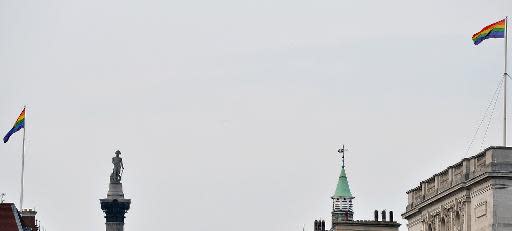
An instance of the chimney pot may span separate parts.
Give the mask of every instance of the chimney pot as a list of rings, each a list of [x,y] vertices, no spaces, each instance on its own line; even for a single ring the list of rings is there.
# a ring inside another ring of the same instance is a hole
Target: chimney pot
[[[32,209],[23,209],[21,213],[21,218],[26,225],[33,231],[37,231],[38,229],[36,218],[37,211],[36,211]]]

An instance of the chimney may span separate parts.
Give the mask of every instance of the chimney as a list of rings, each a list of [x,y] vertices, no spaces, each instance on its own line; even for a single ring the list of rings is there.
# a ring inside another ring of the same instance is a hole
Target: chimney
[[[378,221],[378,210],[375,210],[374,213],[374,221]]]
[[[385,222],[386,220],[386,211],[384,210],[381,212],[382,216],[382,221]]]
[[[389,221],[392,222],[393,222],[393,211],[390,211],[389,214]]]
[[[23,209],[21,212],[22,220],[25,224],[25,225],[31,229],[31,231],[38,231],[38,229],[36,219],[35,217],[37,213],[35,210],[31,209]]]

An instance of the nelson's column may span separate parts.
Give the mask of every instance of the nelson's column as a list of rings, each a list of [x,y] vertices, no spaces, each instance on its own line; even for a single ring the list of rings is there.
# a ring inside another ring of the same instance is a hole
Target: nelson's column
[[[106,224],[106,231],[124,231],[124,222],[125,214],[130,208],[131,199],[125,199],[124,194],[122,188],[121,178],[124,168],[122,160],[120,156],[121,152],[119,150],[115,152],[116,156],[112,158],[112,162],[114,166],[113,171],[110,176],[110,180],[109,189],[107,194],[107,198],[101,199],[100,198],[101,208],[105,214]]]

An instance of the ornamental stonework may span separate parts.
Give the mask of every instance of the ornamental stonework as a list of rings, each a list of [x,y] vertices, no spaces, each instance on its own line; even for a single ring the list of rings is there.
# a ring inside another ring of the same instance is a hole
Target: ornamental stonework
[[[509,189],[512,185],[512,148],[504,147],[490,147],[476,155],[466,158],[425,180],[420,182],[419,186],[407,191],[408,203],[402,217],[408,221],[407,228],[411,231],[470,231],[474,230],[505,231],[512,231],[512,220],[510,216],[512,212],[512,194]]]

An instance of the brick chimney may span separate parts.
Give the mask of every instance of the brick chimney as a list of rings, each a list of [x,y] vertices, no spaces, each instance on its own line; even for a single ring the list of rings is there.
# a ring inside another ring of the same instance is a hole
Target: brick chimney
[[[30,228],[31,230],[32,231],[38,231],[37,222],[35,217],[37,213],[35,210],[31,209],[23,209],[21,213],[22,219],[26,226]]]

